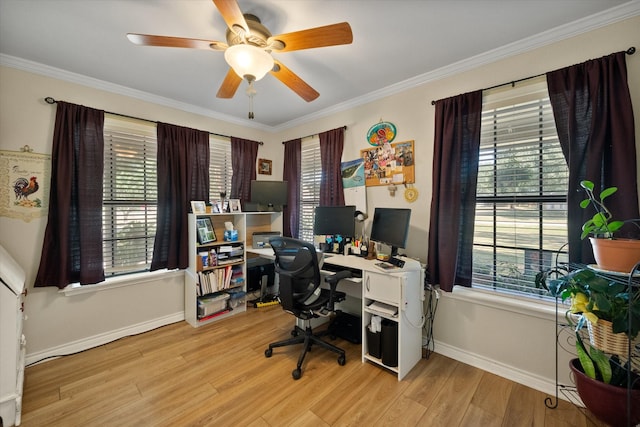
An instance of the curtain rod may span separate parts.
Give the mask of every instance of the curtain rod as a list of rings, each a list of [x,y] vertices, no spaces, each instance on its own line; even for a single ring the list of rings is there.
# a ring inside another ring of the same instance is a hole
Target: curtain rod
[[[486,88],[482,89],[482,91],[484,91],[494,89],[503,86],[510,85],[514,86],[517,83],[546,75],[546,73],[536,75],[532,76],[496,85]],[[632,55],[636,52],[636,48],[632,46],[624,52],[628,55]],[[436,105],[434,104],[438,101],[432,100],[430,105]]]
[[[128,115],[124,114],[105,111],[105,113],[121,117],[139,120],[151,123],[158,124],[158,122],[156,121]],[[46,103],[50,104],[54,104],[59,101],[51,97],[44,98]],[[224,135],[212,132],[208,132],[211,135],[227,138],[232,138],[228,135]],[[261,140],[257,143],[260,145],[265,145]]]
[[[306,136],[300,137],[301,140],[307,138],[313,137],[319,135],[319,133],[315,133],[317,134],[311,134]],[[347,126],[346,125],[342,127],[345,130],[347,130]],[[284,144],[289,141],[283,141],[282,144]]]

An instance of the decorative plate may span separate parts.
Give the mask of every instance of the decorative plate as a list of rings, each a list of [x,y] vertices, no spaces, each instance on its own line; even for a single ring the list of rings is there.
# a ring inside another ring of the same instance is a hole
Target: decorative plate
[[[385,122],[381,121],[371,127],[368,131],[367,136],[367,140],[370,145],[375,146],[380,146],[386,143],[390,143],[395,139],[396,133],[396,129],[395,125],[389,122]]]
[[[407,187],[404,192],[404,196],[406,201],[410,203],[414,202],[418,197],[418,190],[412,187]]]

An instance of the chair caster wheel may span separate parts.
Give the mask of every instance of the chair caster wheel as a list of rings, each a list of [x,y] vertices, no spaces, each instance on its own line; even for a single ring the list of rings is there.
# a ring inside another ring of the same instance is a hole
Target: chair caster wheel
[[[297,380],[301,378],[302,373],[300,369],[296,369],[292,371],[292,376],[294,380]]]
[[[272,356],[273,350],[269,348],[265,350],[265,357],[270,358]]]
[[[342,355],[340,355],[337,360],[338,360],[338,364],[341,366],[344,366],[346,363],[346,356]]]
[[[297,329],[292,331],[291,330],[291,334],[293,337],[297,337],[299,333]]]

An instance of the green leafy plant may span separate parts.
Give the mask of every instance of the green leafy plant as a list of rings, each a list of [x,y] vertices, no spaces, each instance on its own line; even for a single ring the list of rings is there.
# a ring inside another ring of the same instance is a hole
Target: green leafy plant
[[[589,268],[572,269],[567,265],[562,264],[538,273],[535,280],[537,286],[547,289],[551,295],[564,301],[571,299],[571,306],[566,314],[568,324],[574,326],[576,331],[576,352],[583,372],[589,377],[615,386],[626,387],[630,368],[627,361],[624,365],[617,355],[609,356],[591,345],[583,342],[580,332],[586,321],[594,323],[601,319],[611,321],[613,333],[625,333],[630,339],[634,339],[640,331],[640,291],[629,287],[627,283],[599,273]]]
[[[630,366],[628,361],[623,365],[618,355],[608,356],[600,350],[590,345],[588,351],[579,333],[576,330],[576,350],[582,370],[588,377],[617,387],[627,387],[629,383],[629,374]],[[632,373],[632,384],[637,379],[636,375]]]
[[[580,206],[584,209],[590,206],[594,208],[596,212],[593,217],[583,224],[581,238],[583,239],[591,234],[595,237],[611,238],[615,232],[624,225],[624,221],[612,220],[613,215],[603,202],[606,198],[617,192],[618,187],[609,187],[602,190],[597,197],[594,193],[594,183],[588,180],[584,180],[579,183],[586,193],[587,198],[581,201]]]
[[[595,324],[599,318],[612,322],[613,333],[626,333],[630,339],[634,339],[640,330],[640,292],[630,288],[627,284],[609,276],[602,275],[589,268],[582,268],[571,271],[565,266],[558,266],[537,274],[536,285],[546,288],[552,296],[561,298],[563,302],[570,298],[572,302],[569,312],[583,315],[588,320]],[[631,315],[631,321],[628,320],[629,310]]]

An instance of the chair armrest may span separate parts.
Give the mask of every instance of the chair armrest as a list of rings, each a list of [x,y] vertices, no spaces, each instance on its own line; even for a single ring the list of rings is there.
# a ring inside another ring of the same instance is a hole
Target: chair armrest
[[[325,276],[325,281],[329,284],[330,288],[330,292],[328,304],[327,306],[330,311],[334,311],[334,295],[336,292],[338,283],[340,280],[352,277],[352,273],[349,271],[341,271],[331,275]]]
[[[343,279],[352,277],[352,275],[350,271],[341,271],[333,274],[331,275],[325,276],[325,280],[332,288],[332,290],[335,290],[334,286],[336,286],[339,281]]]

